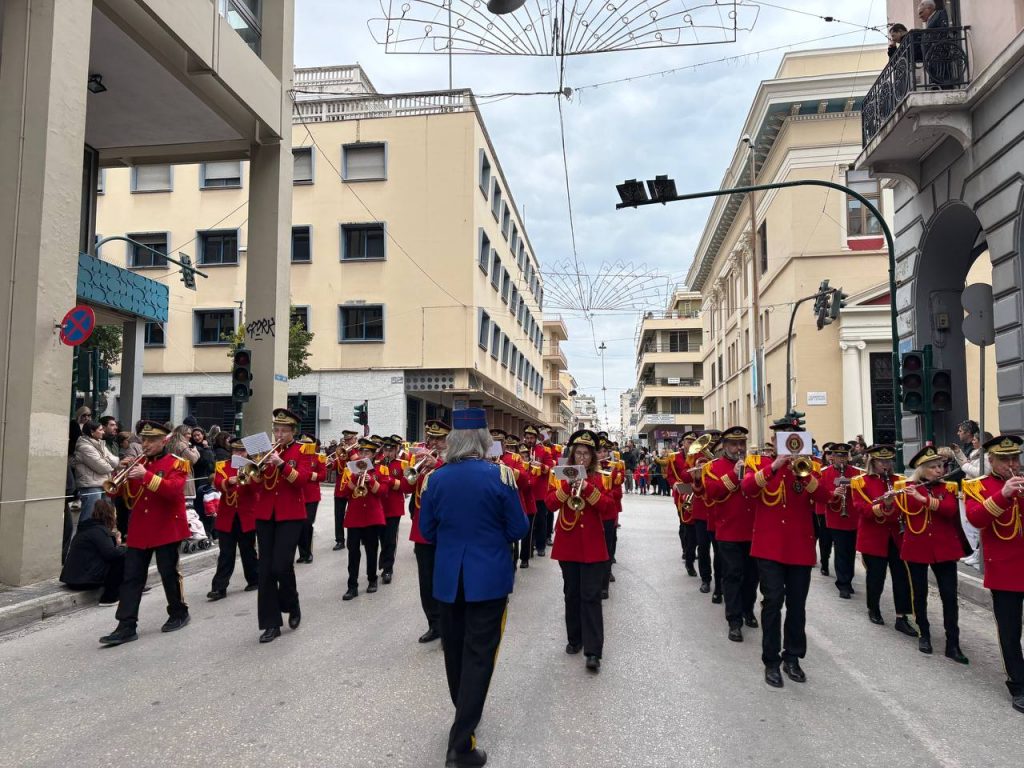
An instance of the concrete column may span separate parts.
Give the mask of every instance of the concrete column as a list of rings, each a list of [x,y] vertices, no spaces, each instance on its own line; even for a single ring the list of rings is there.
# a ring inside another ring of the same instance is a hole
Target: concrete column
[[[64,312],[75,304],[78,252],[92,3],[69,0],[9,0],[0,4],[3,60],[0,74],[0,212],[0,315],[5,319],[0,336],[0,497],[0,581],[19,586],[54,576],[59,572],[69,417],[68,406],[72,351],[58,342],[58,325]]]
[[[126,430],[133,430],[135,424],[141,417],[141,409],[143,362],[145,334],[145,321],[136,319],[123,322],[119,409],[118,419]]]
[[[867,347],[863,341],[840,341],[840,347],[843,352],[842,362],[843,374],[843,439],[850,439],[859,434],[865,434],[863,415],[863,405],[864,393],[862,383],[861,361],[862,351]]]
[[[288,94],[293,78],[293,0],[264,3],[262,57],[267,66],[282,79],[282,136],[254,146],[250,164],[249,219],[246,277],[245,324],[260,319],[273,319],[276,330],[273,335],[263,334],[256,338],[246,335],[246,343],[252,351],[252,398],[245,408],[244,431],[248,433],[271,429],[271,409],[287,405],[287,354],[290,305],[290,243],[292,216],[291,100]]]

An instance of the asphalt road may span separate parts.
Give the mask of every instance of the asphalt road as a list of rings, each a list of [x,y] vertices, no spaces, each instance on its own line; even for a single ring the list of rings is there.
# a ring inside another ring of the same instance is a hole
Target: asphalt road
[[[558,564],[542,558],[520,573],[479,738],[493,766],[828,766],[1018,766],[1024,717],[1010,709],[991,614],[966,603],[961,608],[962,647],[972,662],[966,669],[942,657],[941,615],[935,597],[932,620],[936,656],[921,655],[915,641],[892,630],[891,602],[885,601],[887,627],[868,624],[862,588],[851,602],[839,600],[831,581],[815,572],[808,607],[808,683],[772,690],[763,683],[758,630],[746,630],[746,643],[729,643],[723,613],[683,570],[672,504],[665,498],[626,496],[612,598],[605,602],[606,653],[600,675],[586,674],[581,656],[566,656]],[[159,586],[144,599],[138,642],[103,650],[96,639],[115,627],[113,609],[91,608],[0,638],[0,766],[33,766],[442,766],[452,707],[445,687],[441,646],[416,644],[425,624],[418,602],[414,559],[404,519],[395,583],[343,604],[345,553],[331,551],[330,499],[322,507],[313,565],[298,566],[303,625],[268,646],[257,645],[256,594],[240,592],[240,567],[226,600],[206,602],[212,570],[185,579],[193,620],[183,631],[163,636],[158,630],[166,615]]]

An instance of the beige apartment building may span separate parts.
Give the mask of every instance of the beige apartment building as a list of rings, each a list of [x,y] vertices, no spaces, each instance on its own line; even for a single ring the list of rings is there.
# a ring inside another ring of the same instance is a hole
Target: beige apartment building
[[[767,424],[783,415],[787,408],[786,349],[791,311],[796,300],[815,293],[824,278],[850,296],[837,322],[818,332],[812,303],[803,304],[794,318],[792,345],[792,407],[806,413],[808,428],[819,442],[864,436],[868,442],[890,442],[894,435],[891,340],[886,253],[880,227],[855,198],[823,188],[809,186],[776,190],[755,195],[757,264],[753,263],[749,199],[742,195],[717,198],[689,270],[687,284],[702,295],[704,424],[718,429],[735,424],[750,426],[753,439],[768,439]],[[757,184],[815,178],[848,185],[876,203],[888,221],[893,217],[892,195],[868,174],[850,169],[860,150],[860,106],[887,58],[884,46],[871,46],[785,53],[775,78],[761,83],[743,126],[737,133],[737,146],[721,183],[722,188],[746,185],[751,179],[751,150]],[[758,352],[764,355],[764,422],[758,425],[752,362]],[[754,284],[758,285],[759,317],[753,311]],[[754,322],[758,323],[762,346],[755,349]],[[751,137],[751,145],[739,140],[745,135]]]
[[[279,267],[277,255],[286,244],[291,215],[291,163],[290,90],[292,77],[293,1],[285,0],[7,0],[0,4],[0,228],[0,267],[5,275],[0,310],[8,320],[0,337],[6,375],[0,381],[0,582],[20,586],[55,576],[60,570],[70,412],[73,408],[72,349],[58,340],[63,315],[77,305],[86,305],[101,325],[120,325],[123,331],[121,412],[129,422],[139,416],[145,323],[165,322],[170,305],[166,280],[178,278],[173,271],[135,273],[95,257],[97,189],[103,174],[146,177],[152,164],[248,160],[252,170],[246,194],[253,246],[248,255],[259,278],[239,286],[238,294],[257,316],[271,318],[287,313],[288,271]],[[274,376],[285,361],[286,347],[270,337],[254,343],[254,403],[268,426],[270,407],[284,401],[284,389]]]
[[[543,319],[544,345],[543,355],[544,371],[544,404],[543,421],[554,430],[555,442],[564,443],[572,432],[573,420],[570,392],[573,388],[566,380],[568,376],[568,360],[559,343],[568,339],[568,329],[560,315]]]
[[[675,443],[686,431],[704,429],[704,357],[702,351],[701,293],[695,291],[675,290],[664,312],[647,312],[640,323],[637,339],[637,382],[635,392],[637,422],[629,430],[651,448]]]
[[[358,65],[295,70],[297,98],[292,117],[293,207],[291,238],[279,255],[290,273],[292,317],[314,333],[308,363],[314,372],[285,384],[292,398],[301,393],[307,409],[306,431],[328,439],[353,426],[353,407],[367,400],[371,432],[420,438],[424,419],[447,418],[455,407],[480,406],[488,410],[492,424],[518,432],[524,424],[543,418],[545,351],[540,265],[473,96],[465,90],[381,96]],[[229,161],[105,171],[96,224],[102,235],[121,234],[163,253],[192,252],[199,268],[210,275],[190,292],[152,251],[116,242],[103,248],[103,258],[169,284],[172,310],[167,322],[147,325],[142,404],[144,414],[176,421],[191,413],[202,423],[230,428],[234,417],[225,334],[241,324],[247,337],[286,334],[286,327],[244,305],[244,286],[254,279],[249,255],[256,244],[252,211],[247,205],[252,170],[245,162]],[[552,337],[550,368],[564,362]]]

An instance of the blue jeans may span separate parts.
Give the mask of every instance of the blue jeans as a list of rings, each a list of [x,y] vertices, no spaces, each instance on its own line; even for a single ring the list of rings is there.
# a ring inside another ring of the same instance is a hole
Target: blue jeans
[[[83,487],[78,489],[81,502],[81,511],[79,519],[80,523],[91,518],[93,508],[96,502],[103,494],[103,487]]]

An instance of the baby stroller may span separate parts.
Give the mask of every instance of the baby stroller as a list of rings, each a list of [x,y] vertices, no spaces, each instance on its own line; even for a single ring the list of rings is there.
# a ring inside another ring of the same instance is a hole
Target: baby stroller
[[[180,550],[184,553],[191,553],[196,551],[209,549],[212,545],[212,541],[207,534],[204,524],[196,510],[192,500],[186,501],[186,509],[187,519],[190,531],[190,537],[182,542]]]

